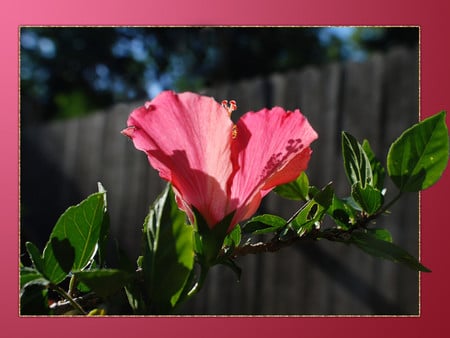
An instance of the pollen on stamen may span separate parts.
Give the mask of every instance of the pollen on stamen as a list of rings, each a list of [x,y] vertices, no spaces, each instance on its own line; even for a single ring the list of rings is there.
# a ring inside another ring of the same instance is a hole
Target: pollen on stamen
[[[230,100],[228,103],[228,100],[223,100],[221,103],[221,104],[227,111],[230,117],[232,113],[232,112],[236,110],[237,109],[237,105],[235,100]]]
[[[237,135],[238,132],[237,127],[238,126],[234,125],[232,127],[232,132],[231,136],[232,134],[232,139],[236,139]]]

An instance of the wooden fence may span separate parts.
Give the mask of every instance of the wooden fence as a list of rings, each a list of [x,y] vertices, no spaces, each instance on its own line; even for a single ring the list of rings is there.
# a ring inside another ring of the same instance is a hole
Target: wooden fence
[[[140,228],[149,206],[165,184],[148,164],[145,154],[135,149],[130,141],[119,133],[125,127],[128,114],[143,101],[132,104],[118,104],[107,111],[97,113],[85,118],[53,123],[22,130],[21,149],[21,239],[34,241],[42,247],[60,213],[96,190],[98,180],[107,188],[112,229],[111,235],[119,241],[131,257],[137,257],[140,246]],[[417,122],[419,97],[418,51],[396,48],[384,55],[374,55],[364,63],[335,63],[319,68],[311,67],[263,78],[255,78],[232,84],[225,84],[203,91],[219,100],[236,99],[239,113],[277,105],[290,109],[300,108],[320,135],[313,145],[313,155],[307,172],[313,185],[322,186],[332,179],[338,192],[342,196],[349,195],[340,153],[340,132],[345,129],[359,139],[367,138],[380,158],[384,159],[389,145],[404,129]],[[228,268],[214,267],[202,292],[182,308],[182,314],[294,315],[361,314],[419,314],[419,274],[397,264],[376,259],[343,244],[321,241],[316,243],[304,243],[273,253],[241,257],[238,262],[243,269],[241,282],[236,282],[234,274]],[[418,194],[411,194],[393,209],[390,217],[378,220],[379,226],[386,226],[393,235],[394,241],[417,256],[419,252]],[[260,212],[279,213],[287,217],[299,206],[271,194],[263,202]]]

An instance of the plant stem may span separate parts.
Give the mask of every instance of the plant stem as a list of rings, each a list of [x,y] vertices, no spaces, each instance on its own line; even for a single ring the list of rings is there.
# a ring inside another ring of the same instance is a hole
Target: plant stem
[[[74,295],[74,291],[76,287],[78,281],[77,280],[76,275],[72,275],[71,280],[70,278],[69,286],[68,295],[72,297]]]
[[[64,298],[69,301],[74,308],[78,310],[81,314],[86,315],[87,315],[87,313],[71,296],[63,289],[59,286],[54,284],[51,284],[48,286],[59,294]]]

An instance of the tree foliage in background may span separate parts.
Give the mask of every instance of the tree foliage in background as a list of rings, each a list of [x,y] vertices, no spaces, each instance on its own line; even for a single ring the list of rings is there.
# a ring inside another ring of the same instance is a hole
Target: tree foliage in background
[[[297,69],[308,64],[318,65],[331,61],[364,58],[367,53],[385,49],[394,44],[418,45],[418,28],[359,28],[354,30],[350,38],[344,41],[336,29],[313,27],[306,28],[276,27],[128,27],[22,27],[21,32],[21,110],[22,126],[54,119],[78,116],[107,107],[115,103],[151,97],[164,89],[197,91],[212,84]]]

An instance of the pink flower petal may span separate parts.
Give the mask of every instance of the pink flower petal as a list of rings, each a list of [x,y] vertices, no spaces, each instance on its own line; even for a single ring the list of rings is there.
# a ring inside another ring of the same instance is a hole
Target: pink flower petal
[[[270,110],[264,109],[256,113],[250,112],[244,115],[237,123],[237,136],[232,145],[232,158],[236,169],[232,183],[229,209],[237,209],[232,223],[236,223],[249,217],[256,211],[260,204],[262,198],[276,186],[294,180],[300,173],[306,169],[311,153],[309,146],[317,137],[317,133],[313,130],[309,123],[299,110],[287,112],[278,106]]]
[[[231,152],[230,145],[233,125],[226,110],[212,98],[190,93],[177,94],[166,90],[144,106],[133,111],[128,120],[128,128],[122,132],[132,139],[136,148],[146,153],[152,166],[159,171],[161,177],[172,183],[177,194],[178,205],[192,217],[192,211],[189,206],[195,207],[202,215],[211,227],[223,219],[226,215],[228,199],[227,192],[228,180],[232,173]]]
[[[253,216],[260,204],[262,198],[276,186],[293,180],[306,169],[311,153],[310,145],[318,136],[300,111],[288,112],[278,107],[245,114],[234,127],[228,115],[234,109],[234,101],[230,101],[231,107],[225,108],[211,98],[191,93],[176,94],[168,90],[160,94],[153,100],[133,111],[128,120],[128,128],[121,132],[133,140],[135,147],[146,153],[152,166],[159,171],[161,177],[172,183],[175,192],[178,206],[185,211],[193,222],[193,208],[197,209],[211,228],[220,222],[231,213],[235,212],[229,231],[239,222]]]

